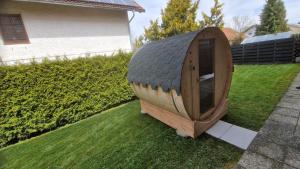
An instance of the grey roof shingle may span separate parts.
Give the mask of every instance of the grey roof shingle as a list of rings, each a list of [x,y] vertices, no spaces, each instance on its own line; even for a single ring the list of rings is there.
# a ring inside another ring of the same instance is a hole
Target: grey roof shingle
[[[112,9],[125,10],[129,10],[141,12],[145,12],[145,9],[138,4],[135,0],[14,0],[17,1],[22,1],[33,2],[44,3],[53,4],[64,5],[77,6],[95,8],[103,8]]]
[[[158,85],[162,87],[163,91],[167,92],[172,89],[176,90],[177,94],[181,93],[180,89],[181,73],[185,58],[189,47],[191,43],[201,30],[197,31],[184,34],[171,37],[160,41],[156,41],[145,45],[140,49],[136,52],[129,65],[128,72],[128,81],[131,83],[141,84],[146,85],[150,85],[153,89],[157,89]]]

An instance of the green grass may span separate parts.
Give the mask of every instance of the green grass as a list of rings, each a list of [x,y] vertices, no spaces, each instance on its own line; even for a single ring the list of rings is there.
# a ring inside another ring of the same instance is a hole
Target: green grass
[[[282,65],[250,65],[236,66],[236,67],[229,97],[230,101],[229,108],[229,112],[225,119],[226,121],[231,122],[237,125],[251,129],[255,130],[259,130],[274,108],[279,101],[281,97],[289,86],[291,82],[294,78],[296,74],[300,71],[300,64],[286,64]]]
[[[212,168],[230,168],[234,166],[240,157],[243,151],[226,143],[213,138],[205,134],[195,140],[191,139],[182,138],[176,135],[175,130],[170,128],[149,116],[140,114],[139,101],[134,101],[110,110],[74,124],[20,143],[4,148],[0,150],[0,168],[26,168],[30,169],[39,168],[135,168]],[[230,98],[230,103],[229,114],[223,119],[235,124],[257,130],[260,128],[290,83],[293,78],[300,69],[300,65],[265,65],[261,66],[237,66],[235,71]]]

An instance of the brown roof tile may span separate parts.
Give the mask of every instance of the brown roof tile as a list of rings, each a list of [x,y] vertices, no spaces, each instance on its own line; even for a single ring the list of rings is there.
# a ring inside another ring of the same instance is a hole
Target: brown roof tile
[[[229,41],[233,41],[237,39],[239,37],[239,33],[231,28],[223,28],[222,30]],[[243,39],[247,37],[243,34],[242,37]]]

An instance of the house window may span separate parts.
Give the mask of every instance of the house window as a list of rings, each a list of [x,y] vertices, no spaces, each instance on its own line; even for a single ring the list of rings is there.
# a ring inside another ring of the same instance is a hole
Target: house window
[[[5,45],[20,44],[25,44],[29,43],[29,41],[24,25],[22,20],[21,15],[17,14],[12,15],[10,14],[0,14],[0,27],[3,40]]]

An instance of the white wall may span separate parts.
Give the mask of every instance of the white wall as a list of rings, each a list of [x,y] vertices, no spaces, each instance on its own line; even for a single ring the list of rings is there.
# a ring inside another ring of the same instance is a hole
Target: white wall
[[[30,60],[47,57],[51,59],[57,56],[66,56],[70,58],[81,56],[101,54],[110,54],[114,51],[122,50],[127,51],[131,50],[129,27],[127,11],[117,11],[100,9],[75,7],[23,2],[15,2],[7,1],[3,4],[1,4],[1,13],[17,14],[21,14],[30,42],[30,44],[4,45],[0,35],[0,56],[4,62],[13,63],[17,60],[21,60],[21,62],[26,62]]]
[[[247,31],[246,30],[245,35],[247,35],[247,37],[251,37],[255,36],[256,30],[257,28],[255,26],[253,27]]]

